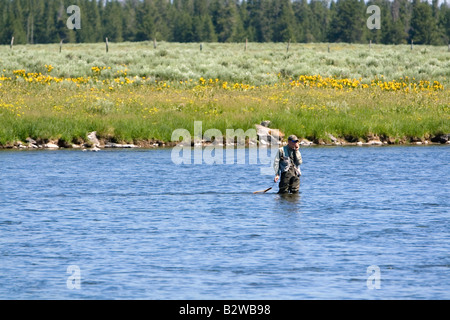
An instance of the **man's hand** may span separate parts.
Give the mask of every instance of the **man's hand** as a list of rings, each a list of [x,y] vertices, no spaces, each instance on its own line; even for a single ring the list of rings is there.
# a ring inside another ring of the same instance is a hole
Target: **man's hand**
[[[279,177],[279,175],[276,175],[274,179],[275,184],[277,181],[278,183]]]

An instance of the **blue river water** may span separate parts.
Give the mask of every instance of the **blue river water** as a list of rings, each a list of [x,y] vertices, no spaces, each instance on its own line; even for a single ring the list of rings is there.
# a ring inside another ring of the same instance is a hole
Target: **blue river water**
[[[450,299],[450,148],[446,146],[398,146],[394,147],[310,147],[301,149],[303,157],[301,191],[298,196],[279,196],[276,187],[264,195],[252,192],[273,186],[272,177],[261,175],[261,164],[176,165],[171,159],[171,149],[102,151],[95,153],[71,150],[45,151],[0,151],[0,299],[330,299]]]

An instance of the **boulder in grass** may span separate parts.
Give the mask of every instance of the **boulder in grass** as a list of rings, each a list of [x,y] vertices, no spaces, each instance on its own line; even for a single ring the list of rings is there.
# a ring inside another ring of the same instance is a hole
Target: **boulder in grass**
[[[331,141],[331,142],[336,143],[340,142],[338,140],[338,139],[331,134],[327,133],[329,134],[327,134],[329,138]]]
[[[29,137],[24,140],[29,144],[37,145],[35,144],[37,144],[36,140],[33,139]]]
[[[306,139],[302,139],[300,142],[300,145],[303,146],[311,146],[315,144],[313,142]]]
[[[383,143],[379,140],[369,140],[367,143],[367,145],[371,145],[374,146],[379,145],[383,145]]]
[[[49,149],[59,149],[59,146],[53,143],[48,143],[44,145],[44,148]]]
[[[270,128],[257,124],[254,126],[256,127],[257,135],[258,140],[263,144],[273,144],[277,145],[281,144],[281,142],[285,135],[278,129],[274,129]]]
[[[448,143],[449,140],[450,142],[450,134],[444,134],[436,136],[431,139],[432,142],[435,142],[443,144]]]
[[[100,143],[98,139],[96,134],[98,133],[95,131],[90,133],[87,136],[88,139],[90,143],[93,147],[99,147],[100,145]]]

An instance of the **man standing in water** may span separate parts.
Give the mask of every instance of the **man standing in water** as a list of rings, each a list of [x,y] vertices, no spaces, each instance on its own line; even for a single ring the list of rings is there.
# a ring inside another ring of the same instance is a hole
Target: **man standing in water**
[[[279,194],[285,194],[289,192],[293,194],[297,194],[299,192],[301,172],[299,167],[302,163],[302,158],[299,149],[299,140],[295,135],[291,135],[288,139],[288,145],[281,148],[278,151],[274,161],[274,168],[276,176],[275,175],[274,182],[280,181],[279,186]]]

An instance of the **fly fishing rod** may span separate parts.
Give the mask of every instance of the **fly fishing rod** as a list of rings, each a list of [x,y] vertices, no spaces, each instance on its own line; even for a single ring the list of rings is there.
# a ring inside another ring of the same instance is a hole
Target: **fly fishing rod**
[[[273,188],[276,183],[275,181],[273,185],[271,186],[273,187],[267,188],[267,189],[254,192],[252,193],[254,194],[265,193],[271,190],[272,188],[273,190]]]

